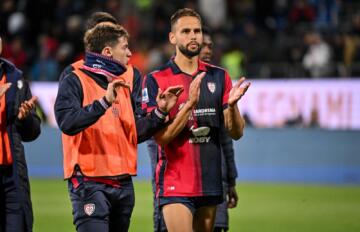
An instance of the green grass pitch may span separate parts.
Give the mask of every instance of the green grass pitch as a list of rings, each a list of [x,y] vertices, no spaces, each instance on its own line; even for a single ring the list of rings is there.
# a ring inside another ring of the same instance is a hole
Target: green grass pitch
[[[327,232],[360,232],[360,186],[326,185],[322,186],[316,185],[276,184],[249,183],[238,183],[237,188],[240,200],[237,208],[230,210],[230,232]],[[31,186],[35,221],[34,232],[71,232],[75,231],[72,221],[71,208],[67,192],[67,183],[61,180],[45,179],[31,179]],[[130,230],[132,232],[141,232],[152,231],[152,196],[150,183],[145,181],[135,181],[136,205],[132,216]]]

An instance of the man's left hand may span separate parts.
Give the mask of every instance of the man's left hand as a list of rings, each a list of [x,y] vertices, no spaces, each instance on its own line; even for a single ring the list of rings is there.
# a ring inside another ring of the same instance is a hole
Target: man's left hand
[[[238,197],[235,186],[231,187],[229,187],[228,192],[228,202],[227,207],[230,208],[235,208],[237,206],[238,198]]]
[[[245,82],[245,77],[242,77],[233,87],[230,92],[229,95],[228,103],[229,107],[233,107],[241,98],[244,95],[248,89],[250,85],[250,82],[245,83],[242,87],[241,85]]]

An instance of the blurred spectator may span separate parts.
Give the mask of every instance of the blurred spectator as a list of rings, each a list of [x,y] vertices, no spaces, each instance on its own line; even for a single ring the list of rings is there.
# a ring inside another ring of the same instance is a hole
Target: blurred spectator
[[[38,59],[36,61],[31,70],[30,77],[31,75],[31,80],[36,81],[54,81],[58,80],[58,76],[59,70],[58,64],[54,58],[54,55],[58,45],[56,40],[47,36],[48,35],[42,35],[40,38],[39,42],[40,48],[40,55]]]
[[[289,17],[290,22],[294,24],[305,23],[310,23],[314,21],[316,16],[315,11],[315,10],[311,4],[306,0],[295,0],[291,9],[290,8]]]
[[[244,60],[245,56],[241,51],[235,48],[236,49],[230,50],[223,55],[221,62],[221,66],[228,70],[230,76],[232,80],[236,80],[241,79],[239,78],[245,75],[245,73],[243,67]]]
[[[3,57],[6,58],[12,62],[13,64],[21,69],[24,69],[24,67],[27,61],[27,55],[23,44],[23,40],[18,36],[17,36],[13,38],[13,39],[10,43],[8,42],[5,44],[3,53]]]
[[[4,55],[25,71],[25,77],[31,69],[39,64],[40,57],[49,56],[46,60],[54,66],[63,67],[82,56],[82,42],[84,23],[84,19],[94,11],[106,11],[114,15],[127,29],[135,42],[131,49],[138,52],[134,57],[141,69],[148,70],[159,64],[159,60],[166,60],[174,53],[165,46],[170,26],[167,20],[176,9],[186,7],[196,8],[203,14],[204,22],[213,28],[214,41],[217,45],[214,51],[214,63],[219,65],[222,61],[226,66],[242,63],[240,67],[233,66],[235,77],[246,70],[246,76],[253,78],[283,78],[304,77],[304,67],[302,63],[302,57],[311,51],[333,51],[331,60],[336,62],[336,70],[333,74],[346,77],[353,77],[360,76],[360,48],[360,5],[358,1],[340,0],[256,0],[189,0],[185,1],[177,0],[138,0],[134,1],[116,0],[79,0],[75,1],[65,0],[50,1],[46,0],[35,1],[25,0],[1,0],[0,5],[0,30],[7,42]],[[36,46],[38,40],[45,34],[57,39],[58,46],[50,54],[46,54]],[[323,46],[310,46],[306,40],[301,40],[306,30],[313,30],[317,33],[325,35],[324,41],[330,41]],[[307,67],[308,71],[312,76],[330,74],[321,72],[316,74]],[[49,79],[43,75],[44,80]],[[52,73],[49,78],[54,78]]]
[[[305,34],[304,39],[305,43],[308,47],[306,52],[303,58],[303,64],[305,69],[309,72],[311,77],[316,77],[314,78],[323,77],[328,77],[332,75],[333,70],[331,56],[331,49],[328,44],[324,41],[319,33],[315,32],[309,32]]]
[[[199,5],[200,13],[203,15],[204,19],[210,27],[215,29],[220,27],[226,23],[226,1],[222,0],[199,0]]]

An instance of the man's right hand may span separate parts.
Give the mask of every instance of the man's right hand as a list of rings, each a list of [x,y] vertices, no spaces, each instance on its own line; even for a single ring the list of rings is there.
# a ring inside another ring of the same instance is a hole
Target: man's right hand
[[[6,91],[10,88],[11,84],[12,83],[6,83],[0,86],[0,98],[4,95]]]
[[[107,90],[105,96],[105,97],[108,102],[108,103],[112,104],[115,100],[117,96],[117,92],[118,88],[122,87],[129,88],[130,90],[130,85],[122,80],[115,80],[108,84]]]
[[[200,92],[200,87],[202,79],[205,77],[206,73],[207,72],[203,72],[199,74],[198,74],[191,83],[189,89],[189,95],[187,103],[191,108],[195,107],[199,100]]]

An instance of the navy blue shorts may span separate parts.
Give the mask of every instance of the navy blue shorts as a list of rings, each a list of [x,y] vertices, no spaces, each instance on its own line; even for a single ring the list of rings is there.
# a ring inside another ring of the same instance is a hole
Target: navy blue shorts
[[[188,208],[189,208],[193,215],[197,209],[207,206],[215,206],[219,204],[223,201],[223,196],[219,195],[220,196],[210,196],[190,197],[160,197],[159,199],[159,203],[160,209],[165,205],[169,204],[180,203],[184,205]]]
[[[133,183],[131,177],[117,182],[117,186],[90,180],[84,180],[84,177],[75,177],[72,182],[70,178],[68,182],[68,188],[73,210],[73,222],[76,227],[78,232],[113,231],[120,232],[129,230],[130,220],[135,201]]]

